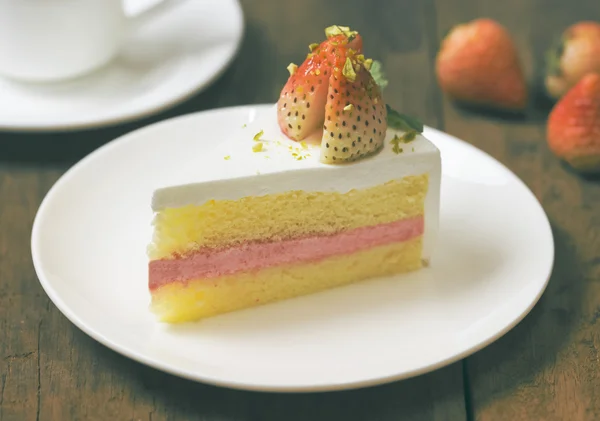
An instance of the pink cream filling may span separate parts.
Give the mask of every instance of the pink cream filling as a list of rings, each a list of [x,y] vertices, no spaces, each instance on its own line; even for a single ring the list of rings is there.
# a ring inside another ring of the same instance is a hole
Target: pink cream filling
[[[366,227],[362,227],[334,234],[303,237],[274,242],[250,242],[240,245],[218,249],[202,249],[182,258],[153,260],[149,264],[149,288],[153,290],[171,282],[182,282],[201,278],[208,279],[243,271],[259,270],[272,266],[304,262],[312,262],[333,256],[351,254],[365,249],[409,240],[423,234],[424,222],[422,215],[389,223]]]

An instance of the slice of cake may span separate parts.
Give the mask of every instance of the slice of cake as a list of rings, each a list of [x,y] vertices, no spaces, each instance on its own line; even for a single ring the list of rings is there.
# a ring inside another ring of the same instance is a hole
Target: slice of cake
[[[300,68],[290,64],[290,76],[275,107],[213,151],[207,164],[196,170],[193,181],[156,189],[152,201],[154,234],[149,249],[149,286],[152,297],[151,310],[164,322],[184,322],[316,292],[367,279],[418,270],[430,261],[438,228],[441,166],[439,150],[421,135],[423,125],[386,107],[380,88],[369,71],[372,62],[361,55],[362,41],[358,34],[344,27],[334,26],[326,30],[327,39],[319,45],[311,45],[312,52]]]

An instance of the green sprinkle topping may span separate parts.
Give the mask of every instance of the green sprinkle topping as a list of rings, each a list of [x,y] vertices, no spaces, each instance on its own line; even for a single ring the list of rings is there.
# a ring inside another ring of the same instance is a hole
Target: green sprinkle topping
[[[386,104],[387,116],[387,122],[389,126],[395,129],[405,131],[405,132],[414,131],[417,133],[423,133],[423,123],[415,118],[398,112]]]
[[[297,70],[298,66],[296,64],[292,63],[290,63],[287,67],[288,72],[289,70],[290,76],[294,75]]]
[[[311,43],[309,46],[309,50],[312,52],[319,47],[319,44],[317,43]]]
[[[402,153],[404,149],[400,147],[401,144],[405,144],[410,142],[414,140],[417,134],[418,133],[414,130],[411,129],[405,133],[402,137],[397,136],[399,135],[394,135],[393,139],[389,142],[393,145],[391,150],[396,154]],[[411,151],[414,152],[414,146]]]
[[[264,130],[262,130],[256,134],[253,138],[254,141],[258,141],[263,135],[264,134]]]
[[[255,143],[252,148],[253,152],[259,152],[263,150],[263,143],[261,142],[257,142],[259,143]]]
[[[377,61],[373,61],[370,59],[365,60],[365,66],[370,72],[377,85],[383,90],[388,84],[388,80],[386,79],[383,71],[381,62]],[[371,62],[368,65],[367,62]]]
[[[349,27],[334,25],[330,26],[325,29],[325,34],[327,38],[329,38],[342,34],[349,38],[349,41],[353,40],[359,32],[355,31],[350,31]]]
[[[353,104],[349,104],[347,105],[342,109],[345,111],[352,111],[354,108]]]
[[[351,82],[354,82],[356,78],[356,74],[351,61],[349,57],[347,57],[343,68],[342,73],[346,78],[348,80]]]
[[[389,142],[393,145],[392,147],[392,151],[396,154],[398,154],[402,152],[402,148],[400,148],[400,144],[401,140],[396,134],[393,139]]]

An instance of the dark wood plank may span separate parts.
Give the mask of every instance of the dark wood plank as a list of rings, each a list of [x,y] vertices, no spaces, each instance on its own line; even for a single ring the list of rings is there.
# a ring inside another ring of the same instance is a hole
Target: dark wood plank
[[[429,125],[440,125],[439,94],[433,82],[432,64],[437,42],[432,1],[383,1],[377,9],[368,0],[336,1],[274,2],[266,0],[244,0],[247,23],[244,44],[235,62],[213,86],[186,102],[157,116],[111,128],[66,134],[0,134],[0,337],[0,421],[25,420],[180,420],[184,419],[223,420],[376,420],[461,421],[466,419],[460,363],[417,378],[368,389],[334,393],[287,395],[235,391],[195,383],[162,373],[127,359],[100,345],[73,326],[51,303],[39,285],[32,266],[29,241],[32,221],[41,200],[56,179],[73,163],[102,144],[130,130],[168,117],[210,108],[249,103],[274,102],[287,76],[286,65],[292,61],[299,63],[306,55],[309,43],[324,36],[323,29],[334,22],[358,28],[365,37],[367,54],[384,62],[390,82],[385,96],[394,106],[419,116]]]
[[[487,114],[472,113],[460,110],[448,101],[444,101],[445,130],[483,149],[503,162],[525,181],[541,202],[551,221],[556,245],[556,263],[548,288],[538,304],[522,323],[498,341],[468,359],[467,370],[469,381],[471,418],[483,421],[494,420],[566,420],[579,421],[600,419],[600,367],[598,363],[600,336],[597,322],[600,309],[600,183],[583,178],[566,169],[549,152],[545,142],[545,123],[548,107],[534,97],[525,118],[508,120]],[[517,44],[532,86],[537,84],[544,51],[556,35],[569,25],[579,20],[600,16],[600,3],[593,1],[564,2],[539,0],[534,1],[506,0],[500,2],[489,0],[437,0],[438,29],[444,30],[455,24],[483,16],[494,18],[509,28]]]

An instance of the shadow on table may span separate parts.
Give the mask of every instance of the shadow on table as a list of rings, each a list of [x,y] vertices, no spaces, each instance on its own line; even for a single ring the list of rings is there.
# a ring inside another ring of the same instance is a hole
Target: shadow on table
[[[555,262],[552,274],[547,288],[540,300],[528,316],[512,330],[493,344],[467,359],[467,371],[469,376],[471,396],[479,409],[485,407],[493,401],[506,395],[515,393],[518,388],[526,384],[535,384],[534,379],[555,363],[558,356],[569,341],[569,336],[574,333],[574,328],[581,319],[581,305],[583,297],[585,279],[580,267],[573,241],[567,233],[553,226],[553,233],[555,241]]]
[[[195,419],[200,416],[204,419],[277,421],[284,420],[288,421],[323,420],[368,421],[376,419],[397,419],[401,415],[403,419],[425,420],[434,419],[434,413],[449,413],[452,419],[463,419],[464,402],[459,363],[418,377],[383,385],[346,391],[315,393],[272,393],[243,391],[211,386],[187,380],[158,371],[123,357],[98,344],[97,355],[108,366],[136,391],[136,406],[142,405],[142,401],[151,401],[154,408],[149,419]],[[461,414],[459,418],[453,414]]]

